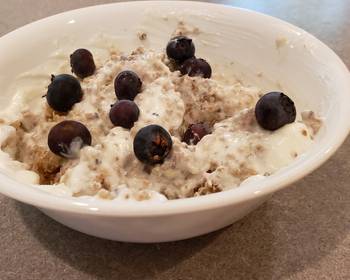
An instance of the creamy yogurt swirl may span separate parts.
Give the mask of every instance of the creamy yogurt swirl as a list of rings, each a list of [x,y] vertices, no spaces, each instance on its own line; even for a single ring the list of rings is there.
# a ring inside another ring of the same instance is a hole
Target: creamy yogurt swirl
[[[158,53],[140,48],[127,56],[112,49],[107,59],[97,59],[97,69],[94,75],[81,81],[84,97],[67,115],[57,114],[48,107],[44,99],[39,97],[45,94],[50,73],[69,72],[67,55],[56,55],[49,59],[47,63],[21,75],[17,81],[25,79],[30,82],[19,84],[11,105],[0,114],[0,170],[22,182],[32,184],[55,194],[82,197],[97,197],[105,199],[126,200],[155,200],[159,201],[196,196],[225,190],[237,187],[248,178],[267,176],[290,164],[294,159],[307,150],[312,143],[315,131],[300,119],[273,132],[260,128],[255,119],[254,106],[262,94],[258,88],[244,86],[233,79],[231,84],[223,83],[218,78],[206,79],[198,77],[180,76],[179,71],[171,72],[168,66],[169,62],[163,53]],[[108,117],[110,107],[116,100],[113,85],[114,77],[122,70],[132,70],[139,75],[143,83],[142,91],[134,100],[140,110],[140,117],[131,130],[113,126]],[[65,119],[72,119],[84,123],[90,130],[93,140],[92,146],[83,147],[78,158],[73,160],[62,159],[51,153],[47,146],[47,134],[52,126]],[[159,124],[170,132],[173,142],[173,149],[163,164],[147,167],[135,158],[133,151],[133,139],[138,130],[149,124]],[[188,145],[181,141],[181,135],[190,123],[206,122],[212,126],[212,133],[206,136],[196,145]],[[55,64],[51,60],[60,61]],[[60,66],[54,70],[54,65]]]

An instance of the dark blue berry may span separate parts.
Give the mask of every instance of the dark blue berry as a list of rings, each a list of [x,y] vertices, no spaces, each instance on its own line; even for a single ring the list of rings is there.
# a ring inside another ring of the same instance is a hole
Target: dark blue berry
[[[109,116],[112,123],[116,126],[120,126],[124,128],[130,129],[138,119],[139,115],[139,109],[135,102],[128,100],[121,100],[114,104],[110,110]]]
[[[184,75],[188,75],[192,77],[197,76],[205,78],[210,78],[212,73],[212,71],[211,67],[208,62],[203,59],[199,58],[189,58],[182,64],[180,68],[180,72]]]
[[[134,100],[137,94],[141,91],[142,83],[141,79],[139,78],[137,74],[131,71],[124,71],[119,73],[114,82],[114,86],[116,95],[119,100],[127,99],[128,100]]]
[[[72,68],[72,72],[76,74],[78,77],[82,79],[86,77],[90,76],[94,73],[96,68],[93,57],[92,53],[89,50],[85,49],[76,49],[70,56],[70,64]]]
[[[164,160],[168,155],[171,150],[172,146],[172,140],[170,135],[165,129],[158,125],[148,125],[138,131],[134,139],[133,145],[135,156],[143,163],[152,165],[154,164],[163,163]]]
[[[48,88],[46,98],[49,106],[54,110],[60,112],[68,112],[72,108],[74,104],[81,101],[83,94],[79,81],[75,77],[71,75],[65,74],[61,74],[56,76],[52,75],[51,82]]]
[[[193,43],[192,39],[189,38],[184,36],[179,36],[172,38],[168,43],[166,48],[166,52],[168,57],[175,60],[176,62],[181,63],[187,59],[188,59],[194,56],[195,52],[195,47]]]
[[[183,136],[183,137],[182,141],[188,144],[189,145],[196,145],[205,135],[210,134],[210,130],[208,126],[206,124],[202,123],[198,123],[196,124],[191,124],[185,132]]]
[[[286,95],[280,92],[270,92],[261,97],[257,103],[255,109],[255,113],[256,119],[259,125],[264,129],[273,131],[278,129],[287,124],[295,121],[296,117],[296,109],[293,101]]]
[[[86,126],[79,122],[70,120],[66,120],[59,123],[52,127],[48,135],[48,145],[51,151],[56,154],[62,157],[69,158],[74,158],[78,156],[79,151],[83,146],[87,145],[91,145],[91,135],[89,131]]]

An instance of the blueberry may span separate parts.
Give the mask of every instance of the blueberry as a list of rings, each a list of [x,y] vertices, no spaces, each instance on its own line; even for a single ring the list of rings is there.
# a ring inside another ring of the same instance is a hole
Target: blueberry
[[[179,63],[181,63],[187,59],[193,57],[195,53],[195,47],[193,43],[192,39],[189,38],[184,36],[179,36],[172,38],[168,43],[166,49],[167,56],[172,59],[173,59]]]
[[[46,98],[49,106],[56,111],[61,112],[68,112],[72,108],[74,104],[81,101],[83,94],[79,81],[75,77],[71,75],[65,74],[61,74],[56,76],[52,75],[51,82],[48,88]]]
[[[212,71],[211,67],[208,62],[203,59],[199,58],[189,58],[182,64],[180,68],[180,72],[184,75],[188,74],[188,75],[192,77],[197,76],[205,78],[210,78],[212,73]]]
[[[256,119],[259,125],[264,129],[273,131],[278,129],[287,124],[295,121],[296,117],[296,109],[293,101],[286,95],[280,92],[270,92],[261,97],[257,103],[255,109],[255,113]]]
[[[128,100],[121,100],[114,104],[111,109],[109,115],[111,122],[116,126],[120,126],[124,128],[130,129],[138,119],[139,115],[139,109],[135,102]]]
[[[141,79],[139,78],[137,74],[131,71],[123,71],[119,73],[114,82],[114,86],[116,95],[119,100],[127,99],[128,100],[134,100],[137,94],[141,91],[142,83]]]
[[[85,49],[76,49],[70,56],[70,64],[72,68],[72,72],[76,74],[78,77],[82,79],[86,77],[90,76],[94,73],[96,68],[93,57],[92,53],[89,50]]]
[[[142,162],[146,164],[152,164],[163,163],[164,160],[168,155],[172,147],[172,140],[170,135],[165,129],[158,125],[149,125],[144,127],[138,131],[134,139],[133,145],[135,156]]]
[[[73,158],[77,157],[79,151],[83,146],[87,145],[91,145],[91,135],[89,131],[86,126],[79,122],[70,120],[66,120],[59,123],[52,127],[48,135],[48,145],[51,151],[56,154],[62,157],[69,158]]]
[[[189,145],[196,145],[205,135],[210,134],[210,130],[208,126],[206,124],[202,123],[198,123],[196,124],[191,124],[185,132],[183,136],[183,137],[182,141],[188,144]]]

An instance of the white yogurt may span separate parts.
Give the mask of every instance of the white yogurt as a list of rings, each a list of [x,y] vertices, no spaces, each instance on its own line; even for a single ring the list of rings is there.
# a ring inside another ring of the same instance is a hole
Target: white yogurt
[[[144,200],[165,201],[169,199],[188,197],[237,187],[243,182],[249,182],[249,178],[263,178],[290,164],[294,159],[307,150],[312,143],[313,131],[303,122],[294,122],[272,132],[261,129],[257,124],[252,111],[259,97],[260,91],[254,87],[244,87],[232,78],[232,84],[213,79],[208,80],[200,78],[180,77],[178,72],[170,72],[163,54],[159,54],[149,51],[138,50],[130,56],[112,53],[109,60],[98,58],[98,69],[94,75],[85,79],[81,83],[84,93],[84,99],[74,107],[66,117],[52,113],[47,107],[45,98],[40,97],[45,94],[49,78],[48,73],[69,73],[68,53],[57,53],[48,59],[47,63],[19,76],[18,83],[12,104],[0,114],[3,123],[0,127],[0,170],[22,182],[28,183],[59,196],[77,196],[84,198],[139,201]],[[133,70],[139,75],[143,83],[142,92],[134,99],[140,110],[140,117],[131,130],[115,127],[111,123],[108,116],[110,105],[116,102],[113,84],[114,78],[121,70]],[[85,123],[93,137],[92,146],[82,148],[78,160],[60,160],[50,153],[46,144],[47,134],[51,126],[65,119],[72,119]],[[137,160],[133,152],[133,139],[137,130],[149,124],[157,124],[162,126],[172,134],[173,150],[163,164],[149,168]],[[195,146],[189,146],[181,141],[181,136],[188,123],[204,121],[213,125],[213,132],[206,136]],[[56,184],[38,186],[39,175],[29,169],[39,163],[45,167],[45,163],[42,158],[35,158],[39,154],[45,154],[45,161],[58,163],[62,171],[51,178]],[[13,122],[18,121],[24,123],[29,118],[28,131],[18,128],[17,133]],[[15,160],[18,152],[24,154],[25,163]],[[29,158],[25,156],[25,152],[33,152]],[[11,144],[21,141],[25,146]]]

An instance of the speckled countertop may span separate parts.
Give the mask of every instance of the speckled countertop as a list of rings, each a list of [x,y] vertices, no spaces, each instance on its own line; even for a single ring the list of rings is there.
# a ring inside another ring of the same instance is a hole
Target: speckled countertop
[[[317,171],[290,187],[274,195],[272,199],[255,211],[232,226],[211,234],[185,241],[161,244],[142,245],[113,242],[87,236],[69,229],[48,218],[32,207],[19,203],[0,195],[0,280],[19,279],[165,279],[183,280],[194,279],[350,279],[350,180],[348,176],[350,169],[350,139],[348,139],[335,155]],[[346,0],[244,0],[240,1],[210,1],[243,7],[260,11],[283,19],[297,25],[315,35],[336,51],[349,67],[350,65],[350,2]],[[85,6],[115,1],[81,0],[62,0],[58,1],[42,0],[2,0],[0,4],[0,36],[32,21],[60,12]]]

